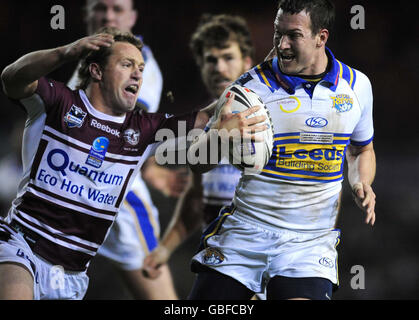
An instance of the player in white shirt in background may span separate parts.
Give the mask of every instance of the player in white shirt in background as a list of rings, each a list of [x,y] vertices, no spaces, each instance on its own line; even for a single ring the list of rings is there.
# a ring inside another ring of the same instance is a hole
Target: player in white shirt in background
[[[202,238],[201,250],[192,258],[192,269],[198,274],[189,299],[247,299],[267,289],[267,299],[331,299],[334,286],[338,287],[337,256],[336,248],[340,239],[340,231],[335,226],[340,203],[345,155],[348,165],[348,179],[355,201],[365,215],[365,224],[375,224],[375,195],[371,186],[375,176],[376,165],[373,144],[372,91],[370,82],[366,75],[336,59],[326,45],[334,18],[334,6],[327,0],[281,0],[279,4],[274,26],[274,45],[277,56],[262,63],[240,77],[236,83],[252,90],[259,95],[269,110],[275,130],[273,156],[259,175],[243,175],[237,187],[232,206],[222,211],[217,221],[206,230]],[[219,117],[206,125],[216,130],[235,127],[234,123],[239,124],[244,115],[231,114],[226,103]],[[217,136],[207,134],[189,147],[189,154],[193,154]],[[193,171],[203,173],[213,167],[206,162],[191,166]]]
[[[144,257],[157,246],[160,235],[159,213],[157,208],[153,203],[147,186],[142,178],[167,196],[179,197],[187,183],[186,170],[170,170],[157,165],[152,157],[145,164],[142,169],[142,175],[137,175],[130,191],[106,240],[97,253],[107,258],[120,270],[125,283],[135,299],[147,299],[168,300],[177,299],[172,277],[167,264],[163,266],[163,272],[161,276],[153,280],[144,277],[141,269]],[[102,27],[115,27],[123,31],[131,31],[137,20],[138,15],[132,0],[88,0],[85,9],[85,18],[88,34],[92,34]],[[163,78],[159,67],[149,46],[144,45],[142,52],[146,66],[144,70],[142,87],[138,99],[138,106],[149,112],[157,112],[163,87]],[[67,84],[72,89],[77,88],[78,78],[77,69]]]
[[[205,174],[193,173],[193,179],[183,197],[179,201],[176,211],[168,228],[158,247],[145,259],[144,269],[149,272],[149,277],[156,277],[160,272],[160,265],[167,262],[171,255],[184,240],[200,227],[204,229],[217,217],[223,207],[230,204],[234,196],[235,189],[242,175],[241,171],[230,164],[227,159],[223,158],[218,166]],[[201,18],[199,25],[191,37],[190,46],[196,62],[200,70],[202,79],[212,99],[217,99],[228,86],[243,73],[251,68],[253,59],[254,51],[249,30],[245,20],[241,17],[222,14],[216,15],[204,14]]]

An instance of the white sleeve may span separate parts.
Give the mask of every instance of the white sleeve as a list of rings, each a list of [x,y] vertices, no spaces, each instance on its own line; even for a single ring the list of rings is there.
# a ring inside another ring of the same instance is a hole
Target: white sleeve
[[[78,65],[73,73],[73,74],[67,84],[67,87],[71,89],[71,90],[75,90],[77,85],[79,84],[80,80],[78,76],[78,71],[80,68],[80,64],[78,64]]]
[[[355,127],[351,137],[351,144],[354,145],[361,146],[369,144],[372,141],[374,133],[373,120],[373,100],[372,87],[370,81],[366,75],[359,71],[354,69],[356,73],[356,81],[354,87],[354,91],[359,102],[361,110],[361,116],[359,121]]]
[[[144,46],[142,51],[144,56],[145,62],[145,67],[143,75],[143,83],[140,92],[138,100],[140,102],[146,106],[148,112],[155,112],[158,110],[162,91],[163,87],[163,78],[159,67],[153,55],[151,50],[148,46]]]

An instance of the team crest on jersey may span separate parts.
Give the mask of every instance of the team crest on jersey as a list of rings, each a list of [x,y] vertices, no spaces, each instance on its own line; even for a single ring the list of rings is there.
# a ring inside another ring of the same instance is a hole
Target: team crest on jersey
[[[96,168],[100,168],[105,158],[105,155],[107,151],[109,144],[109,139],[105,137],[99,137],[95,139],[89,152],[89,154],[86,160],[86,164],[90,165]]]
[[[333,104],[333,106],[332,107],[337,110],[338,113],[341,113],[346,112],[351,110],[353,106],[353,98],[346,94],[339,94],[339,95],[332,97],[334,96],[331,97]]]
[[[203,256],[203,262],[208,265],[214,265],[222,263],[225,259],[224,255],[218,250],[214,248],[206,248],[205,252]]]
[[[140,132],[133,129],[127,129],[126,131],[125,129],[123,136],[125,141],[134,146],[138,144],[140,135]]]
[[[82,125],[87,114],[86,112],[85,112],[80,108],[73,104],[71,107],[69,113],[68,111],[64,117],[64,120],[69,128],[80,128]]]

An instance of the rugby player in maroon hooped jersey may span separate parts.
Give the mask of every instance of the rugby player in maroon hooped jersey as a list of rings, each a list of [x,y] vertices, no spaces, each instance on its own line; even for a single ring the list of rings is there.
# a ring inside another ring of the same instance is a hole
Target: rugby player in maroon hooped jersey
[[[157,147],[156,132],[163,128],[178,132],[178,121],[185,121],[187,130],[205,127],[213,106],[190,114],[169,117],[163,114],[151,114],[134,110],[135,105],[142,82],[144,62],[141,52],[142,43],[130,33],[122,33],[115,30],[106,30],[111,34],[101,33],[86,37],[64,46],[30,53],[3,69],[1,77],[4,92],[27,111],[27,120],[24,134],[22,154],[24,176],[19,186],[19,191],[5,220],[0,220],[0,299],[82,299],[88,287],[87,268],[111,227],[125,194],[144,161],[143,154],[153,154],[152,150]],[[82,58],[82,83],[79,91],[72,91],[62,83],[46,78],[48,74],[67,62],[77,61]],[[255,132],[255,124],[264,121],[260,116],[246,120],[246,116],[260,108],[254,107],[239,114],[231,114],[224,110],[216,128],[223,129],[233,127],[233,123],[240,123],[241,132]],[[257,126],[257,131],[264,130],[264,126]]]

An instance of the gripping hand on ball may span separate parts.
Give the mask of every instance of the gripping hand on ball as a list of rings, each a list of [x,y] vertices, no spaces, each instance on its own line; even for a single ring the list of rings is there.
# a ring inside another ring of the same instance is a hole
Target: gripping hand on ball
[[[227,100],[220,112],[217,120],[212,129],[216,129],[223,140],[240,138],[252,140],[260,143],[263,139],[255,135],[257,132],[261,132],[267,130],[267,126],[265,124],[261,124],[266,120],[266,116],[258,116],[248,117],[251,115],[261,109],[261,106],[254,106],[244,111],[236,113],[232,113],[231,106],[234,100],[234,93],[232,93]]]

